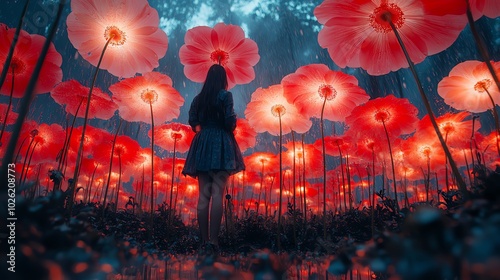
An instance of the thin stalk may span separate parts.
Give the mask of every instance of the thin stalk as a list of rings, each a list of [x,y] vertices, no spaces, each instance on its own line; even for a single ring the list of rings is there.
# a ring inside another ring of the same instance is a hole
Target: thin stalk
[[[261,159],[262,166],[261,171],[261,177],[258,200],[256,207],[256,213],[258,216],[260,206],[261,196],[263,186],[264,170],[264,161]]]
[[[349,155],[347,152],[346,157],[346,167],[347,185],[348,189],[349,205],[349,209],[352,210],[352,204],[353,204],[351,186],[351,178],[349,162]]]
[[[297,245],[296,222],[296,182],[295,178],[296,172],[296,160],[295,155],[296,157],[295,140],[295,135],[293,130],[291,131],[292,135],[293,155],[293,162],[292,167],[293,177],[292,181],[293,193],[293,238],[295,246]]]
[[[63,153],[61,157],[60,161],[58,165],[58,170],[60,171],[65,163],[66,163],[67,153],[68,153],[70,140],[72,135],[77,116],[83,102],[84,98],[82,98],[77,109],[73,118],[71,127],[67,138],[63,146]]]
[[[151,228],[153,225],[154,205],[153,206],[154,194],[154,123],[153,110],[152,103],[150,100],[149,105],[150,103],[151,123],[152,127],[151,132],[151,179],[151,196],[150,200],[151,212],[151,216],[150,220]]]
[[[397,29],[392,21],[388,18],[388,23],[389,23],[399,43],[408,62],[411,71],[417,84],[418,89],[432,124],[436,133],[445,153],[449,160],[450,166],[457,181],[457,184],[460,191],[463,199],[468,198],[468,193],[465,182],[462,177],[458,168],[452,156],[450,151],[445,142],[437,124],[435,117],[431,108],[430,103],[424,91],[421,83],[416,71],[414,64],[411,59],[401,38]]]
[[[102,212],[102,216],[104,217],[106,206],[106,202],[107,198],[108,190],[110,183],[111,178],[112,166],[114,157],[114,153],[116,141],[121,124],[121,118],[119,124],[119,125],[114,137],[112,147],[111,153],[110,160],[108,175],[107,181],[105,189],[104,196]]]
[[[26,169],[26,174],[25,172],[24,179],[22,181],[21,186],[25,184],[25,182],[28,176],[28,171],[31,164],[31,161],[35,150],[39,142],[36,142],[35,145],[34,145],[29,158]],[[22,177],[21,178],[22,180]]]
[[[117,189],[117,193],[115,201],[115,213],[117,212],[118,208],[119,199],[119,195],[121,184],[122,168],[121,157],[121,153],[118,154],[119,168],[118,180]]]
[[[489,91],[488,90],[485,85],[482,85],[483,89],[487,94],[492,104],[492,111],[495,121],[495,125],[497,134],[496,141],[496,145],[498,154],[500,157],[500,129],[498,111],[497,113],[495,101],[493,99]]]
[[[71,190],[71,198],[68,204],[68,214],[71,215],[73,203],[74,192],[78,184],[79,169],[81,162],[83,151],[83,147],[85,138],[85,134],[87,126],[89,112],[91,99],[94,86],[99,72],[100,66],[106,50],[110,42],[115,36],[111,33],[110,37],[105,44],[101,53],[92,81],[88,94],[87,99],[83,125],[79,148],[77,154],[75,169],[73,177],[73,182],[74,186]],[[104,209],[107,207],[104,205]]]
[[[304,223],[303,227],[305,228],[305,226],[307,223],[307,203],[305,191],[306,185],[306,176],[305,157],[303,153],[302,160],[302,187],[303,185],[302,191],[303,197],[304,217]],[[302,134],[301,137],[301,147],[304,154],[305,149],[304,134]]]
[[[327,95],[325,93],[324,101],[322,106],[320,122],[321,131],[322,145],[322,149],[323,171],[323,222],[323,237],[325,241],[326,239],[327,234],[326,227],[326,151],[324,135],[324,111],[327,99]]]
[[[176,150],[176,145],[177,139],[178,138],[174,137],[173,158],[172,164],[171,179],[171,183],[170,196],[170,200],[169,207],[171,211],[172,209],[172,201],[174,185],[174,174],[175,168]]]
[[[345,177],[343,161],[343,154],[340,147],[339,143],[337,141],[337,145],[339,152],[340,157],[341,173],[342,182],[340,184],[344,190],[344,209],[347,210],[347,205],[345,191]],[[341,206],[341,203],[340,204]]]
[[[91,201],[91,194],[92,194],[91,192],[94,179],[95,174],[97,169],[99,165],[99,163],[97,163],[93,171],[88,189],[88,198],[87,203],[90,203]]]
[[[398,210],[400,209],[399,206],[397,194],[396,180],[395,175],[395,168],[392,150],[392,148],[388,132],[384,121],[382,119],[382,122],[385,133],[388,143],[389,150],[391,162],[392,171],[393,183],[394,193],[394,197],[396,205],[396,209]]]
[[[24,175],[25,168],[27,169],[26,165],[27,163],[29,153],[35,139],[36,135],[33,135],[33,137],[30,142],[27,149],[26,153],[24,157],[24,160],[23,165],[21,171],[21,175],[20,175],[18,183],[21,183]]]
[[[278,250],[281,250],[281,240],[280,236],[281,222],[282,201],[283,178],[282,169],[282,128],[281,113],[278,113],[279,121],[279,127],[280,131],[279,140],[279,163],[280,167],[279,182],[280,186],[279,187],[279,196],[278,215],[278,219],[277,240]]]
[[[372,191],[371,196],[370,198],[372,207],[371,210],[371,229],[372,237],[374,236],[375,232],[374,219],[375,199],[375,155],[373,147],[372,150],[372,181],[373,179],[372,186]]]

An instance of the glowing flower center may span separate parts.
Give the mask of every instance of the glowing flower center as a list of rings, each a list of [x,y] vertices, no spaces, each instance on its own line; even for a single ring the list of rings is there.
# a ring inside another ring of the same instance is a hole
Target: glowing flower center
[[[282,116],[286,113],[286,109],[283,105],[279,104],[276,105],[274,105],[271,109],[271,113],[272,111],[273,116],[277,117]]]
[[[474,89],[475,90],[478,92],[483,92],[487,91],[490,86],[492,85],[492,81],[489,79],[483,79],[475,84]]]
[[[157,101],[158,99],[158,95],[156,91],[155,90],[145,89],[141,94],[141,99],[146,103],[151,104]]]
[[[13,70],[15,76],[16,75],[22,74],[25,72],[26,68],[26,64],[20,59],[16,57],[13,57],[10,64],[10,69],[9,74],[13,74],[12,73]]]
[[[220,49],[217,49],[211,53],[210,58],[214,63],[217,63],[223,66],[227,63],[229,59],[229,55],[227,52]]]
[[[114,153],[116,157],[118,157],[125,154],[126,149],[125,146],[121,145],[117,145],[116,144]]]
[[[428,158],[430,157],[431,153],[431,148],[428,146],[424,146],[426,147],[422,147],[421,152],[422,154]]]
[[[108,41],[111,37],[110,43],[108,44],[115,46],[119,46],[123,45],[126,41],[127,37],[126,33],[115,26],[107,26],[104,32],[104,38]]]
[[[404,13],[396,4],[392,3],[383,3],[378,7],[376,8],[372,14],[370,14],[369,19],[370,24],[374,29],[376,31],[380,33],[387,33],[392,31],[390,24],[391,21],[397,29],[401,28],[405,21]]]
[[[444,123],[440,125],[441,129],[446,133],[444,134],[450,134],[455,131],[455,127],[453,123],[451,122],[447,122],[445,123]]]
[[[331,100],[335,98],[337,94],[337,92],[333,87],[333,86],[327,84],[323,84],[318,88],[318,92],[320,96],[322,99],[326,98],[327,100]]]
[[[40,132],[36,129],[35,129],[31,131],[30,134],[33,138],[34,137],[38,135],[39,133]]]
[[[174,131],[172,132],[171,133],[171,138],[174,140],[178,140],[182,138],[182,134],[179,132]]]
[[[374,117],[376,121],[384,123],[391,118],[391,115],[387,110],[383,109],[385,110],[380,110],[375,113]]]

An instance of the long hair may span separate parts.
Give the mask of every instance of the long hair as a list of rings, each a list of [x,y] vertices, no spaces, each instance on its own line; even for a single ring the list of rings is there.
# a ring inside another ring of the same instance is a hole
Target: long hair
[[[214,107],[215,107],[218,93],[222,90],[226,90],[228,86],[226,72],[223,66],[215,64],[210,67],[208,72],[203,86],[198,98],[200,98],[199,109],[202,114],[207,113],[206,116],[217,111]]]

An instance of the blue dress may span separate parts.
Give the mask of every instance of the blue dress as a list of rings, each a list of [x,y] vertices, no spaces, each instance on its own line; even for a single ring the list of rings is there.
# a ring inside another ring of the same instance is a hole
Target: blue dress
[[[236,114],[234,113],[232,93],[221,89],[218,95],[215,105],[218,113],[203,114],[199,109],[201,101],[198,94],[191,104],[189,112],[189,124],[194,131],[197,125],[201,125],[201,131],[196,134],[191,143],[186,159],[182,174],[191,176],[196,178],[200,172],[210,172],[225,171],[232,175],[245,169],[242,155],[234,136],[233,132],[236,126]]]

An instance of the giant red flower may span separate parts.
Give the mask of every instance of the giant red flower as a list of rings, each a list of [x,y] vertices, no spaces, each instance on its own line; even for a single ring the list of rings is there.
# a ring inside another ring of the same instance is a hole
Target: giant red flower
[[[179,53],[180,60],[184,67],[184,72],[187,78],[195,82],[204,82],[209,68],[214,64],[220,64],[226,69],[228,81],[229,90],[237,84],[246,84],[252,81],[255,77],[253,66],[256,65],[260,58],[257,45],[253,40],[246,38],[242,28],[235,25],[227,25],[223,23],[218,23],[212,28],[205,26],[197,26],[187,31],[185,37],[185,44],[180,48]]]
[[[327,48],[332,59],[339,67],[361,67],[372,75],[383,75],[409,66],[401,48],[389,23],[391,21],[401,36],[412,61],[416,63],[422,62],[427,56],[441,52],[450,46],[456,39],[466,24],[466,17],[458,15],[443,15],[442,10],[446,9],[445,4],[437,10],[436,6],[430,7],[435,0],[326,0],[314,9],[314,14],[320,23],[324,25],[318,36],[318,42],[323,48]]]
[[[55,160],[63,145],[65,132],[62,127],[57,124],[47,125],[49,124],[41,123],[36,129],[29,131],[24,131],[21,136],[20,139],[28,138],[32,145],[24,144],[21,148],[21,155],[27,158],[31,158],[31,164],[46,162]]]
[[[63,82],[57,85],[51,92],[52,98],[59,104],[65,107],[66,112],[70,114],[75,115],[78,108],[78,112],[77,116],[83,118],[85,115],[87,100],[89,89],[75,80],[68,80],[70,81]],[[113,101],[110,96],[104,93],[99,88],[94,88],[92,94],[89,111],[89,118],[97,118],[105,120],[110,119],[114,114],[118,107]]]
[[[159,146],[168,151],[173,152],[175,144],[175,150],[178,152],[183,153],[188,151],[191,142],[194,136],[195,135],[190,126],[184,124],[178,123],[169,123],[154,128],[155,132],[155,137],[156,139],[155,144]],[[151,137],[151,129],[148,133],[148,136]]]
[[[320,117],[323,104],[325,104],[324,114],[324,118],[333,121],[343,121],[347,115],[349,115],[353,108],[368,101],[369,97],[363,89],[359,87],[357,79],[353,76],[337,71],[330,70],[325,64],[312,64],[298,68],[296,72],[285,76],[282,81],[284,95],[288,101],[296,105],[299,109],[300,113],[310,117]]]
[[[112,74],[119,77],[131,77],[138,73],[150,72],[159,65],[158,60],[166,54],[168,43],[167,35],[159,27],[159,17],[157,11],[149,5],[146,0],[72,0],[71,5],[72,12],[67,17],[68,35],[71,42],[85,60],[96,66],[105,45],[108,40],[110,41],[103,58],[100,68],[108,70]]]
[[[439,14],[445,15],[448,14],[462,15],[465,16],[466,10],[466,0],[441,0],[439,1],[428,1],[427,5],[427,9],[431,9]],[[476,20],[482,16],[483,14],[491,18],[497,18],[500,14],[500,1],[496,0],[469,0],[471,10],[474,20]]]
[[[24,95],[29,81],[32,75],[39,56],[46,39],[42,36],[35,34],[31,35],[21,29],[19,36],[7,74],[6,78],[0,90],[0,93],[9,96],[12,88],[12,75],[14,75],[14,80],[13,97],[20,98]],[[39,76],[34,92],[36,94],[49,92],[57,83],[61,82],[63,74],[60,67],[62,63],[62,57],[56,50],[53,44],[51,43],[42,67]],[[2,72],[16,29],[10,28],[3,24],[0,24],[0,72]]]
[[[475,123],[473,132],[473,122],[468,112],[461,112],[457,113],[448,113],[435,119],[446,143],[451,147],[464,149],[469,147],[471,135],[476,132],[481,126],[479,122]],[[417,130],[422,137],[432,137],[437,141],[437,136],[433,127],[432,126],[428,115],[425,115],[418,124]]]
[[[244,158],[245,165],[249,171],[261,172],[264,171],[264,174],[276,172],[279,168],[278,160],[276,155],[271,153],[265,152],[256,152]]]
[[[169,76],[156,72],[152,72],[137,77],[125,79],[115,84],[111,85],[109,89],[113,94],[113,100],[118,104],[120,116],[124,119],[131,122],[140,121],[151,124],[151,112],[150,103],[154,112],[154,123],[160,123],[177,118],[180,112],[180,108],[183,104],[184,100],[177,90],[172,87],[172,81]]]
[[[286,134],[292,131],[303,133],[309,130],[312,124],[312,122],[306,117],[300,114],[295,105],[289,103],[283,94],[283,88],[281,84],[273,85],[267,88],[258,88],[252,95],[251,100],[245,111],[245,116],[249,123],[255,130],[257,132],[268,132],[274,135],[280,135],[280,119],[281,121],[282,134]]]
[[[252,148],[255,146],[256,142],[256,136],[257,134],[255,130],[250,126],[249,122],[245,119],[238,118],[235,130],[233,132],[236,140],[241,151],[242,152],[246,151],[247,149]]]
[[[494,82],[491,74],[488,70],[486,63],[472,60],[463,62],[457,65],[450,71],[449,76],[442,79],[438,85],[438,93],[444,99],[445,103],[459,110],[465,110],[476,113],[483,112],[494,107],[489,96],[490,94],[495,104],[500,104],[500,93]],[[500,62],[492,62],[498,77],[500,75]]]
[[[322,153],[311,144],[305,144],[303,148],[300,142],[295,141],[295,153],[293,148],[294,143],[291,141],[283,145],[287,150],[283,156],[283,161],[284,165],[288,167],[293,167],[294,155],[295,154],[295,163],[296,167],[303,168],[305,165],[306,171],[306,177],[311,178],[317,178],[323,176],[322,169],[322,161],[316,160],[322,157]],[[298,170],[295,171],[298,172]]]
[[[377,135],[383,133],[385,128],[390,137],[397,137],[402,134],[408,134],[412,132],[416,129],[418,109],[405,98],[397,98],[392,94],[385,97],[373,99],[362,105],[355,108],[352,112],[346,119],[346,123],[351,129],[364,132],[366,134],[373,134]]]
[[[86,129],[86,133],[84,141],[83,157],[99,157],[99,151],[111,145],[113,138],[111,134],[107,131],[103,129],[94,127],[89,125]],[[75,162],[76,160],[76,156],[80,143],[81,138],[81,134],[83,127],[79,125],[79,127],[74,128],[69,141],[68,150],[68,157],[70,161]],[[103,163],[107,165],[109,161],[110,154],[108,157],[108,161],[104,160]],[[67,133],[68,135],[71,129],[67,129]]]
[[[402,146],[405,157],[405,162],[412,166],[416,169],[424,168],[428,166],[431,171],[440,169],[444,167],[446,157],[445,156],[442,148],[436,138],[429,138],[423,137],[417,133],[402,143]]]

